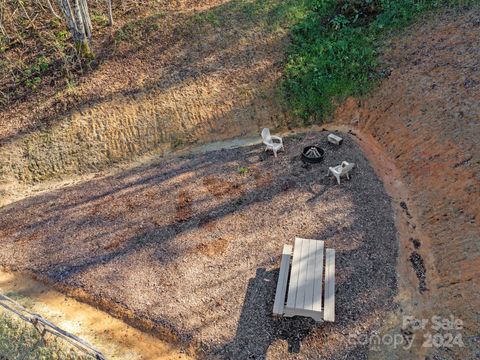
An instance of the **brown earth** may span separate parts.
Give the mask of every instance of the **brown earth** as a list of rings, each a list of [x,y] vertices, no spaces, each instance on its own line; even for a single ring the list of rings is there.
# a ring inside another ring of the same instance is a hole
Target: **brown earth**
[[[0,270],[0,291],[23,306],[29,311],[39,315],[58,326],[62,329],[92,344],[108,359],[125,360],[191,360],[188,356],[155,337],[144,333],[107,314],[93,307],[66,296],[31,278],[22,274],[4,272]],[[0,314],[8,313],[2,306]]]
[[[479,301],[479,185],[480,83],[479,72],[480,26],[477,9],[465,12],[443,13],[411,29],[387,45],[383,59],[392,72],[369,99],[349,100],[335,114],[335,126],[357,133],[362,148],[393,200],[399,243],[397,268],[398,278],[397,310],[380,312],[386,321],[381,332],[416,337],[414,346],[410,351],[384,346],[378,352],[370,351],[369,357],[400,359],[409,358],[472,359],[478,357]],[[97,262],[91,266],[101,273],[101,278],[118,283],[113,290],[134,298],[121,284],[146,282],[158,286],[158,274],[142,268],[150,277],[150,281],[136,275],[123,277],[101,270],[104,262],[121,263],[126,267],[135,262],[135,256],[161,257],[172,248],[146,255],[129,255],[127,260],[114,258],[125,256],[120,249],[146,237],[166,220],[156,213],[164,209],[156,204],[158,187],[155,170],[140,168],[116,177],[72,187],[18,202],[2,210],[1,237],[9,239],[1,253],[19,256],[31,246],[28,241],[44,245],[48,256],[61,258],[77,251],[73,238],[79,232],[83,243],[91,247],[92,253],[115,252],[113,258],[99,256]],[[9,179],[39,180],[52,174],[78,170],[82,161],[91,169],[88,155],[80,148],[70,152],[78,162],[56,171],[47,158],[47,165],[27,166],[25,152],[35,159],[27,144],[41,145],[37,149],[53,149],[49,138],[18,133],[5,143],[10,163],[2,169]],[[425,331],[412,332],[400,323],[404,314],[429,319],[434,315],[459,317],[465,325],[461,332],[466,348],[442,349],[421,348]],[[167,193],[174,192],[168,207],[172,218],[180,211],[184,226],[196,221],[195,212],[202,205],[188,199],[202,189],[202,196],[210,196],[218,201],[228,200],[216,186],[232,190],[230,176],[211,181],[206,178],[196,186],[182,185],[185,195],[166,180]],[[228,254],[232,241],[248,229],[238,228],[233,239],[215,233],[218,227],[215,213],[207,213],[198,220],[199,234],[213,234],[209,238],[183,237],[182,249],[193,239],[188,254],[213,259],[219,254]],[[276,264],[265,266],[268,276],[256,275],[246,259],[253,288],[241,279],[239,304],[245,300],[246,307],[261,312],[266,320],[268,307],[255,305],[272,295],[272,287],[262,287],[262,278],[274,283]],[[317,354],[318,347],[348,342],[347,335],[357,332],[358,322],[354,322],[354,327],[341,334],[334,332],[323,340],[321,330],[297,332],[308,354]],[[251,163],[248,184],[236,180],[238,199],[244,199],[240,191],[262,190],[274,183],[271,174],[256,170],[258,165]],[[92,294],[92,288],[85,288],[80,295],[119,314],[124,313],[146,326],[145,313],[100,299]],[[69,202],[103,221],[105,225],[92,227],[86,215],[80,220],[69,208]],[[271,347],[272,355],[286,356],[283,340],[284,324],[276,328],[280,334]],[[209,302],[222,322],[231,309],[221,303]],[[196,175],[185,171],[174,180],[181,183],[196,182]],[[199,157],[195,167],[199,172],[211,166],[209,157]],[[48,227],[60,223],[65,236],[56,231],[51,235]],[[273,257],[277,256],[281,240],[269,245]],[[242,333],[248,335],[248,322],[237,318]],[[15,236],[15,226],[24,216],[30,217]],[[73,255],[65,269],[64,282],[70,278],[69,266],[76,261]],[[88,197],[100,183],[104,196]],[[295,182],[287,181],[281,185],[286,189],[296,189]],[[119,209],[110,209],[109,201],[116,205],[119,197],[122,201]],[[101,155],[98,167],[109,162],[108,156]],[[76,198],[84,187],[85,204]],[[135,141],[137,132],[125,139],[125,144]],[[7,257],[2,263],[19,266],[16,262]],[[230,172],[246,164],[233,162]],[[105,129],[115,128],[114,122],[96,128]],[[368,321],[368,332],[380,325]],[[90,139],[96,144],[97,133],[92,130]],[[367,349],[355,349],[354,354],[366,354]],[[246,346],[252,335],[236,345]],[[74,276],[88,278],[81,269]],[[62,268],[55,268],[55,276],[63,274]],[[57,209],[54,214],[48,212],[47,205]],[[279,110],[266,106],[265,113]],[[58,159],[63,159],[64,150],[59,150]],[[235,332],[230,325],[226,328],[228,334]],[[109,221],[119,227],[111,231]],[[78,120],[68,120],[66,128]],[[174,286],[166,278],[164,286]],[[214,322],[208,322],[211,329],[218,325]],[[117,75],[104,73],[104,79]],[[300,321],[296,326],[310,328]],[[56,163],[54,148],[51,162]],[[172,237],[178,232],[170,228]],[[98,148],[91,152],[96,158]],[[288,342],[299,344],[288,338]]]
[[[415,26],[405,35],[390,42],[385,48],[384,61],[392,72],[370,99],[358,101],[351,99],[336,112],[336,124],[346,124],[371,138],[363,148],[375,148],[374,142],[380,143],[380,151],[385,154],[399,173],[381,175],[387,185],[401,179],[407,190],[397,200],[402,207],[398,227],[403,236],[400,245],[399,272],[406,293],[401,300],[403,314],[430,320],[435,315],[447,318],[451,315],[464,321],[463,340],[467,349],[437,350],[432,352],[441,358],[475,358],[479,353],[478,337],[480,322],[480,227],[480,149],[478,136],[480,132],[480,24],[478,20],[479,9],[461,14],[444,13],[428,23]],[[414,357],[430,349],[420,349],[424,334],[420,330],[416,336],[419,341],[409,355]],[[395,355],[389,353],[388,358],[406,358],[407,354],[400,352]],[[426,290],[421,291],[418,276],[425,281]],[[386,166],[379,166],[379,173],[391,171]],[[417,266],[416,273],[412,268],[412,262]],[[412,292],[412,286],[418,289],[416,293]],[[423,260],[424,272],[419,257]]]
[[[26,199],[3,207],[0,211],[1,264],[13,269],[31,272],[65,291],[164,337],[195,348],[199,357],[241,359],[252,358],[343,359],[347,356],[362,359],[367,356],[368,347],[349,342],[350,333],[367,334],[379,329],[383,321],[392,310],[397,286],[395,270],[398,246],[390,199],[354,140],[347,135],[341,148],[331,145],[326,140],[327,132],[311,132],[284,138],[286,151],[275,158],[260,145],[175,158]],[[282,246],[293,242],[295,236],[325,240],[326,246],[336,250],[336,323],[316,324],[308,318],[278,319],[271,316]],[[328,168],[346,159],[357,164],[351,178],[338,187],[334,178],[326,176]],[[298,155],[307,144],[318,144],[326,150],[327,156],[322,164],[304,166]]]
[[[285,125],[289,117],[279,102],[275,94],[276,83],[281,75],[281,64],[288,39],[285,32],[289,25],[275,26],[271,12],[281,5],[281,1],[248,2],[217,0],[218,1],[159,2],[153,9],[146,4],[121,17],[113,29],[98,29],[98,38],[95,43],[98,58],[95,67],[78,79],[75,86],[42,84],[41,89],[0,109],[0,195],[8,196],[9,184],[38,182],[71,174],[91,173],[107,167],[113,163],[153,151],[158,155],[184,144],[216,140],[255,133],[264,125],[275,127]]]

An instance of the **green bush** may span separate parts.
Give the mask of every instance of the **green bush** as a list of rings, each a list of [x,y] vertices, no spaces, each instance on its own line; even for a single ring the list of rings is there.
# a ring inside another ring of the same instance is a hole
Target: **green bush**
[[[245,175],[249,172],[249,168],[247,167],[240,167],[238,170],[239,174]]]
[[[419,13],[444,6],[472,3],[478,3],[478,0],[467,1],[429,0],[308,0],[308,14],[292,29],[292,40],[285,68],[285,78],[282,84],[283,93],[288,106],[305,124],[322,121],[340,103],[347,97],[363,95],[371,89],[382,75],[378,68],[377,48],[389,31],[408,25]]]
[[[38,85],[42,82],[42,77],[45,72],[49,69],[50,64],[49,59],[42,55],[35,59],[34,64],[28,67],[23,70],[24,84],[28,89],[36,90]]]

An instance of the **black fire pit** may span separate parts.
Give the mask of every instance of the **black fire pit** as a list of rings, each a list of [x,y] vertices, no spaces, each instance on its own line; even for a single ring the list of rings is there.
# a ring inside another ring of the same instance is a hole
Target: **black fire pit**
[[[302,154],[302,161],[305,163],[318,163],[322,161],[324,156],[324,150],[317,146],[315,146],[311,145],[313,146],[308,146],[303,149]]]

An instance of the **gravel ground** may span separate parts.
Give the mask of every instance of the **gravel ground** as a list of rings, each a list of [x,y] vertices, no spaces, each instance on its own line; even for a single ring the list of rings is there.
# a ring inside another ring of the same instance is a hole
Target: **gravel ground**
[[[170,329],[186,343],[195,344],[205,358],[246,359],[318,359],[366,359],[367,347],[358,344],[351,338],[377,330],[392,307],[397,287],[395,269],[398,248],[390,200],[381,183],[350,135],[344,134],[344,143],[339,148],[326,142],[326,132],[291,135],[284,139],[286,151],[275,158],[260,145],[230,150],[213,151],[202,155],[190,155],[131,170],[112,177],[102,178],[18,202],[0,209],[0,264],[20,270],[30,270],[56,283],[84,291],[100,302],[108,301],[132,313],[139,322],[146,319]],[[282,246],[293,242],[295,236],[325,240],[327,247],[336,249],[336,322],[332,324],[317,324],[306,318],[276,319],[271,315]],[[343,159],[357,163],[350,180],[337,185],[333,177],[326,177],[328,167],[339,164]],[[317,144],[326,150],[325,160],[320,164],[305,166],[299,156],[305,145]]]

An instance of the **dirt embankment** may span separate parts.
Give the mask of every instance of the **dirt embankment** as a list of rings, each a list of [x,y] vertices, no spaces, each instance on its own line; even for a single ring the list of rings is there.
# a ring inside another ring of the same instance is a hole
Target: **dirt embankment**
[[[271,1],[265,6],[254,3],[242,5],[236,1],[201,1],[162,3],[156,11],[123,18],[98,50],[104,61],[89,72],[74,85],[61,89],[46,88],[23,101],[0,111],[0,194],[7,196],[7,186],[2,184],[21,182],[36,182],[71,174],[94,172],[119,161],[152,151],[161,154],[182,144],[223,139],[257,132],[260,127],[266,125],[274,127],[285,125],[288,116],[276,99],[275,85],[281,74],[281,63],[287,41],[285,32],[269,24],[269,11],[282,2]]]
[[[397,174],[391,172],[385,164],[379,168],[384,170],[383,179],[395,187],[395,175],[405,183],[407,193],[397,199],[401,208],[398,214],[400,230],[404,235],[400,243],[399,276],[405,292],[398,297],[405,313],[397,316],[408,315],[429,319],[434,315],[448,318],[451,314],[464,322],[463,339],[466,348],[454,350],[466,358],[474,357],[475,337],[478,333],[480,300],[478,295],[480,272],[480,233],[479,229],[480,207],[480,149],[478,137],[480,133],[480,26],[478,10],[456,16],[445,14],[428,23],[414,27],[406,35],[387,44],[384,59],[392,72],[372,97],[364,101],[350,100],[336,112],[336,123],[354,127],[371,139],[369,147],[375,142],[398,170]],[[449,356],[449,351],[436,350],[440,356]]]
[[[452,352],[421,348],[422,342],[410,351],[381,349],[388,359],[416,358],[424,352],[433,352],[441,358],[473,358],[478,347],[478,332],[480,300],[478,296],[479,275],[480,155],[478,136],[480,132],[480,27],[478,9],[466,13],[444,14],[411,29],[408,34],[394,40],[387,47],[383,58],[392,71],[369,100],[350,100],[335,113],[336,125],[357,130],[369,158],[397,202],[396,221],[400,231],[398,312],[394,314],[387,332],[403,331],[407,337],[409,329],[399,329],[403,314],[429,319],[434,315],[459,317],[465,325],[462,334],[465,347]],[[6,144],[10,157],[3,174],[20,178],[19,174],[27,174],[25,179],[44,178],[56,173],[51,163],[30,169],[26,159],[43,146],[56,157],[52,138],[38,136],[39,142],[29,150],[29,140],[38,135],[24,135],[10,139]],[[272,72],[261,84],[271,84],[278,74],[270,53],[263,53],[264,64],[258,59],[244,65],[235,65],[250,70],[248,79],[237,77],[219,87],[219,93],[230,94],[234,102],[227,106],[240,109],[236,102],[241,100],[241,84],[253,84],[257,82],[256,63],[261,74]],[[186,90],[180,86],[206,81],[203,90],[194,91],[202,105],[197,112],[208,111],[205,120],[216,106],[216,97],[209,97],[211,84],[224,78],[213,71],[210,79],[191,77],[175,89]],[[255,108],[255,122],[262,123],[281,121],[278,109],[260,96],[241,111]],[[128,100],[136,110],[130,113],[123,108],[126,117],[151,121],[146,108],[151,106],[153,93],[141,92]],[[187,229],[196,203],[188,192],[182,194],[176,207],[171,207],[171,214]],[[94,246],[105,246],[104,252],[123,246],[121,242],[115,242],[108,221],[119,221],[121,215],[105,218],[108,229],[101,240],[96,240],[97,231],[84,236]],[[222,236],[191,248],[203,256],[228,250],[231,239]],[[99,113],[89,113],[93,120],[85,123],[102,131],[116,131],[112,121],[100,125],[92,125],[115,105],[109,101],[95,106]],[[110,161],[96,131],[92,130],[90,151],[104,160],[87,166],[100,166]],[[120,237],[135,239],[146,231],[142,221],[138,221],[138,228],[133,228],[126,217],[125,224],[119,227]],[[177,114],[177,119],[187,119],[184,109],[190,108],[189,98],[181,100],[183,110],[176,112],[177,96],[173,94],[169,114]],[[235,122],[238,114],[227,110],[223,115],[212,120],[217,124]],[[214,194],[223,190],[211,179],[206,179],[199,185]],[[65,133],[82,123],[82,115],[77,113],[78,120],[64,121]],[[157,144],[135,129],[132,138]],[[89,159],[79,148],[70,153],[80,161]],[[145,208],[143,203],[136,203],[132,193],[125,206]],[[16,205],[19,214],[34,203],[36,199]],[[192,136],[203,136],[192,121],[188,128]],[[111,184],[105,183],[105,194],[113,198],[119,194],[111,191]],[[95,218],[98,210],[95,203],[86,207]],[[85,227],[85,219],[69,219],[81,228]],[[30,228],[25,226],[23,241],[30,241]],[[80,165],[73,163],[72,167],[58,171],[79,171]],[[135,147],[122,140],[123,148],[135,152]],[[154,121],[169,122],[164,117],[154,115]],[[211,232],[208,217],[204,220],[206,232]],[[166,94],[162,89],[151,89],[154,94]],[[170,231],[175,235],[184,228],[179,226]],[[151,190],[146,196],[149,200],[155,194],[155,188]],[[246,59],[251,49],[247,45],[243,54]],[[104,68],[98,73],[108,77],[109,72]],[[99,256],[99,263],[113,260]],[[39,225],[47,228],[49,224],[40,220]],[[64,159],[64,151],[59,149],[59,158]],[[222,63],[211,62],[212,69]],[[69,221],[63,229],[72,229]],[[239,192],[236,196],[241,200],[244,196]],[[250,39],[263,38],[252,34]],[[243,331],[249,330],[247,321]],[[222,59],[230,64],[228,56]],[[221,130],[215,136],[223,137]],[[16,216],[11,223],[19,222]],[[154,252],[153,260],[160,255]],[[149,226],[159,226],[153,221]],[[65,242],[59,248],[65,250]],[[250,276],[255,276],[251,267]]]

